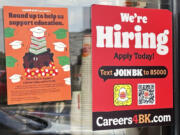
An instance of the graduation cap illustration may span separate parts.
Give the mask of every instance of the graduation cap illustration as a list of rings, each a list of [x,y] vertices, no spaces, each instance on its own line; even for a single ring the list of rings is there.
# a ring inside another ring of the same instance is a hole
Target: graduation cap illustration
[[[61,29],[63,28],[57,30],[53,33],[55,34],[57,39],[63,39],[67,37],[67,30],[65,29]]]
[[[8,78],[10,79],[12,83],[17,83],[21,81],[21,75],[17,74],[15,74],[10,77]]]
[[[41,38],[39,37],[44,37],[46,29],[42,27],[38,26],[38,27],[31,28],[30,31],[32,31],[34,37]]]
[[[66,46],[63,42],[57,42],[53,43],[55,47],[54,48],[55,50],[60,52],[64,52],[64,50]]]
[[[11,56],[6,56],[6,66],[9,67],[14,67],[16,62],[18,61],[13,57]]]
[[[14,35],[14,33],[15,29],[13,28],[8,27],[4,29],[5,34],[4,32],[6,38],[13,37]]]
[[[8,45],[11,45],[13,49],[20,49],[22,45],[22,41],[16,40],[12,42]]]
[[[64,71],[70,71],[70,65],[66,65],[62,67]]]
[[[64,71],[69,71],[70,69],[70,61],[69,57],[65,56],[60,56],[58,57],[57,57],[59,61],[59,63],[62,67]]]
[[[57,57],[59,61],[59,63],[61,66],[68,65],[70,64],[70,60],[69,57],[65,56],[61,56]]]
[[[65,84],[70,85],[71,85],[71,80],[69,76],[68,78],[66,78],[64,79],[65,83]]]

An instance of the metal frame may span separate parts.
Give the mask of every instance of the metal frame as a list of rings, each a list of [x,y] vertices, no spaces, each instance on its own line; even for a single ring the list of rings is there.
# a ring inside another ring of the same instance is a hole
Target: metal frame
[[[180,124],[179,123],[179,112],[180,114],[179,110],[180,104],[179,106],[180,100],[180,95],[179,84],[180,86],[179,79],[180,72],[179,67],[179,61],[180,55],[179,57],[180,47],[179,49],[180,40],[179,36],[180,32],[180,20],[179,22],[180,18],[180,1],[178,0],[171,0],[171,2],[172,8],[171,8],[173,12],[173,21],[174,27],[173,25],[174,34],[173,32],[174,36],[173,34],[174,40],[174,100],[175,116],[175,122],[174,129],[172,133],[174,134],[172,135],[178,135],[180,134],[179,131]]]
[[[174,70],[173,68],[174,76],[173,80],[174,86],[174,116],[175,122],[173,126],[169,127],[162,127],[162,135],[180,135],[179,130],[180,125],[179,116],[180,111],[179,113],[180,104],[179,106],[180,100],[180,95],[179,84],[180,86],[179,79],[180,72],[179,67],[179,61],[180,55],[179,57],[180,50],[179,46],[178,48],[180,41],[179,35],[180,33],[180,1],[178,0],[161,0],[162,3],[168,3],[164,5],[160,8],[169,9],[172,11],[173,15],[173,50],[173,60]]]

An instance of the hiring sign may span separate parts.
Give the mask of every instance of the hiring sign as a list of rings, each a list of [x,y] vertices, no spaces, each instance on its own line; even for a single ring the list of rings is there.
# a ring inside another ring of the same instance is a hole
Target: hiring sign
[[[170,125],[173,121],[173,82],[172,51],[172,16],[171,12],[167,10],[147,9],[121,7],[115,6],[93,5],[92,8],[92,77],[93,99],[93,129],[96,130],[143,126],[156,125]]]

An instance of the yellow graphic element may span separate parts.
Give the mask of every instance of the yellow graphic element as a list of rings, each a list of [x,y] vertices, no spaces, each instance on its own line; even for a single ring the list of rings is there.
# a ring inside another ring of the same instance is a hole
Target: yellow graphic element
[[[53,74],[53,71],[50,71],[50,74]]]
[[[33,73],[32,71],[31,75],[35,75],[34,71]]]
[[[132,86],[128,84],[123,84],[119,85],[114,85],[114,105],[117,106],[128,106],[132,104]]]

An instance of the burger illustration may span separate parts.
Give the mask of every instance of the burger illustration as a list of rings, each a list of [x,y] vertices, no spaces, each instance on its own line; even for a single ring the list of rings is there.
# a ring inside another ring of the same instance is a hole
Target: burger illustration
[[[149,98],[149,91],[144,91],[144,98],[147,99]]]
[[[122,101],[123,102],[128,100],[127,93],[127,92],[125,88],[121,88],[119,91],[119,94],[118,101]]]

